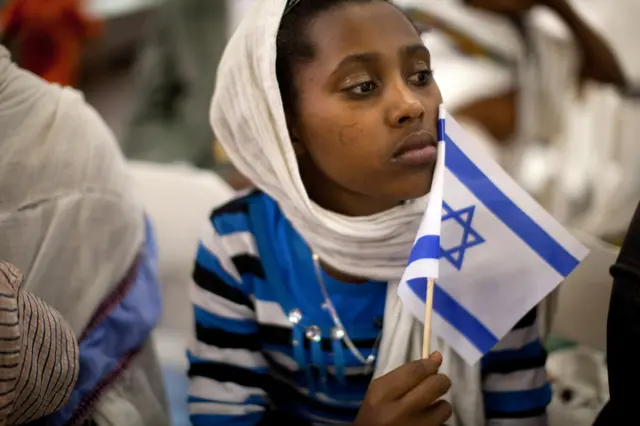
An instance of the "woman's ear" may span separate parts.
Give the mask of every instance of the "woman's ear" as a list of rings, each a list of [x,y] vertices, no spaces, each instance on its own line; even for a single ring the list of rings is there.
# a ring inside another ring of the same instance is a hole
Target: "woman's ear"
[[[306,153],[306,149],[300,137],[300,134],[297,129],[297,126],[293,124],[293,120],[287,118],[288,128],[290,138],[294,152],[296,156],[301,156]]]

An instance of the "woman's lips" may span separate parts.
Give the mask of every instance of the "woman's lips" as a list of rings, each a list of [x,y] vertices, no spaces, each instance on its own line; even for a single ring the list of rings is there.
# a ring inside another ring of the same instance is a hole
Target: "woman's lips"
[[[404,139],[394,153],[392,158],[392,162],[409,166],[424,166],[435,162],[437,154],[437,143],[432,134],[426,131],[420,131],[411,134]]]

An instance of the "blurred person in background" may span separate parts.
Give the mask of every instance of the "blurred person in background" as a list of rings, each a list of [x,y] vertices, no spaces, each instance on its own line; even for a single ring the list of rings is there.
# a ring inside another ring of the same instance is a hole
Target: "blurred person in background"
[[[607,329],[607,364],[609,376],[610,399],[593,426],[633,425],[640,424],[640,412],[637,400],[640,377],[640,366],[638,362],[640,358],[640,204],[638,204],[617,260],[610,270],[614,279],[611,295]]]
[[[160,316],[161,296],[156,274],[157,250],[153,231],[132,189],[124,161],[112,134],[103,121],[75,90],[48,83],[13,64],[7,49],[0,47],[0,259],[11,263],[24,274],[23,288],[56,309],[68,323],[78,342],[79,371],[77,380],[67,403],[45,419],[49,425],[79,424],[88,419],[98,425],[161,426],[169,424],[162,379],[151,341],[151,333]]]
[[[21,66],[50,82],[76,87],[79,79],[83,46],[86,41],[95,37],[100,33],[101,27],[100,23],[86,14],[82,0],[8,0],[4,6],[0,1],[2,42],[14,48]]]
[[[543,6],[548,8],[559,16],[570,30],[575,38],[576,44],[579,51],[580,61],[578,83],[582,84],[587,80],[592,80],[604,83],[609,83],[621,88],[625,87],[627,82],[619,62],[607,41],[581,17],[571,1],[567,0],[464,0],[468,5],[503,15],[517,22],[522,18],[522,14],[530,11],[534,6]]]
[[[526,144],[527,140],[541,138],[547,140],[552,137],[550,133],[557,128],[549,118],[540,118],[541,111],[554,116],[557,100],[548,98],[561,95],[545,87],[531,86],[531,79],[536,80],[554,78],[542,66],[538,57],[546,47],[537,40],[528,18],[534,7],[544,7],[551,11],[565,23],[576,42],[580,65],[569,86],[581,85],[588,81],[612,84],[620,88],[626,87],[627,83],[618,60],[610,46],[601,35],[588,24],[571,2],[564,0],[463,0],[448,2],[446,7],[428,0],[398,0],[413,18],[425,28],[432,28],[448,38],[456,55],[469,57],[476,61],[487,61],[497,68],[506,69],[512,76],[510,82],[496,85],[496,94],[485,94],[460,105],[451,112],[461,120],[468,120],[481,124],[497,144],[511,144],[516,138]],[[503,24],[487,14],[473,13],[477,11],[485,11],[503,19]],[[475,73],[486,78],[486,64]],[[534,66],[534,75],[525,75],[528,66]],[[466,66],[470,68],[478,67],[476,63],[470,61]],[[508,24],[514,31],[505,31],[504,24]],[[543,86],[548,86],[555,82],[543,81]],[[566,87],[557,87],[558,91],[570,89]],[[515,38],[505,41],[499,37]],[[425,39],[429,45],[429,35]],[[491,28],[496,30],[492,35]]]
[[[207,111],[215,79],[215,71],[227,37],[227,1],[175,0],[166,0],[159,5],[136,67],[136,83],[134,99],[137,103],[125,137],[121,142],[125,156],[132,159],[165,163],[182,162],[205,168],[213,168],[214,162],[211,151],[212,132],[206,116],[202,111]]]

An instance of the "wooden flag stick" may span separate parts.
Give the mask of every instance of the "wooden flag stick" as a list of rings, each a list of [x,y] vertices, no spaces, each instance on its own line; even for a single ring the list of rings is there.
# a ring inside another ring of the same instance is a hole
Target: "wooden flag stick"
[[[434,279],[428,279],[426,295],[425,311],[423,336],[422,357],[424,359],[429,357],[430,353],[431,331],[432,316],[433,304],[434,290],[435,284]]]

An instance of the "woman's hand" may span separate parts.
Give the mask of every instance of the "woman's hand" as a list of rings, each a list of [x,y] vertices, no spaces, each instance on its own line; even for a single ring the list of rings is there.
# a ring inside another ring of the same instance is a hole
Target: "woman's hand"
[[[402,366],[395,370],[375,380],[371,384],[353,426],[440,426],[452,415],[451,405],[445,401],[438,401],[449,389],[451,385],[449,378],[437,372],[443,360],[440,354],[434,354],[428,359],[416,361]]]
[[[579,73],[579,83],[581,87],[587,81],[593,81],[615,85],[620,88],[625,88],[627,84],[624,72],[614,51],[604,37],[602,36],[586,22],[567,0],[537,0],[539,4],[545,5],[556,13],[566,24],[575,38],[581,57]]]
[[[579,74],[579,85],[591,80],[596,82],[612,84],[622,88],[626,87],[626,78],[615,53],[604,38],[588,25],[567,0],[466,0],[467,5],[505,15],[518,15],[526,12],[535,6],[544,6],[556,13],[566,24],[575,38],[580,53],[581,59]]]
[[[511,15],[509,14],[519,13],[527,11],[535,5],[545,0],[466,0],[466,3],[470,6],[486,10],[497,13],[506,14]]]

